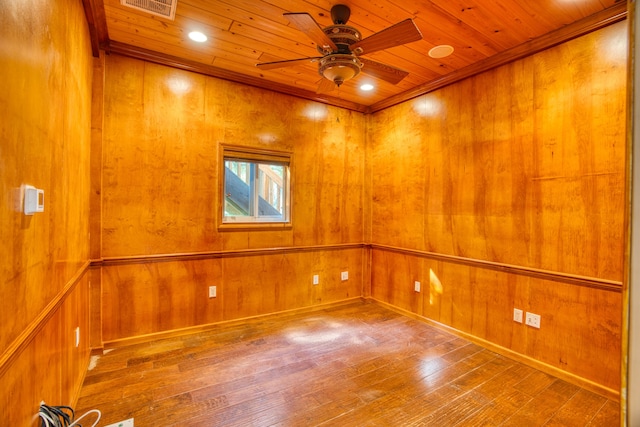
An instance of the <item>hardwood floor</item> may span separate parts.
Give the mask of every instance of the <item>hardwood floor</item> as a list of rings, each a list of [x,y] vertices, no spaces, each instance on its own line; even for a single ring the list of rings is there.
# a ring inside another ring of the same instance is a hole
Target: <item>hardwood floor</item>
[[[615,402],[492,352],[460,338],[372,303],[357,302],[309,313],[272,316],[240,323],[221,325],[210,331],[108,350],[93,361],[95,366],[87,373],[77,407],[78,415],[94,407],[102,411],[101,426],[134,417],[135,427],[158,426],[541,426],[619,426],[619,404]]]

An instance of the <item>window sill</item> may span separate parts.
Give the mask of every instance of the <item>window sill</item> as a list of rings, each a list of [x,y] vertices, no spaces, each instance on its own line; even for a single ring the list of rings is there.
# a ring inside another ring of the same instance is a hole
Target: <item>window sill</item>
[[[224,232],[229,231],[268,231],[291,230],[293,225],[290,222],[286,223],[278,222],[280,223],[224,223],[218,225],[218,231]]]

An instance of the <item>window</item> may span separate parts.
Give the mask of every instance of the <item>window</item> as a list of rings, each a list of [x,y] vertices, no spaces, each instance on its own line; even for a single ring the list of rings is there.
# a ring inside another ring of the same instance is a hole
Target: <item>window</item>
[[[222,204],[222,228],[226,224],[241,224],[255,226],[263,226],[268,225],[277,226],[290,225],[290,171],[291,154],[286,152],[270,151],[244,147],[222,145],[222,174],[221,178],[223,199]]]

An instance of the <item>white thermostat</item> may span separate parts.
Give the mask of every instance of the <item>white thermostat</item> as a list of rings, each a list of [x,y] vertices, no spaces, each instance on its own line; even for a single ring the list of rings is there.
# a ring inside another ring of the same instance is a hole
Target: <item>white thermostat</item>
[[[44,190],[36,188],[30,185],[24,185],[24,215],[32,215],[38,212],[44,212]]]

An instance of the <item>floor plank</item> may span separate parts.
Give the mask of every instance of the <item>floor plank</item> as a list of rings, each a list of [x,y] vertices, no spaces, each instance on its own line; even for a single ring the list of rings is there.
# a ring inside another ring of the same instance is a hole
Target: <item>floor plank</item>
[[[134,417],[135,426],[481,426],[614,426],[618,424],[619,408],[617,403],[428,325],[369,302],[356,302],[310,313],[286,314],[219,326],[204,332],[117,348],[96,357],[85,378],[77,408],[78,415],[95,408],[103,413],[101,426]]]

